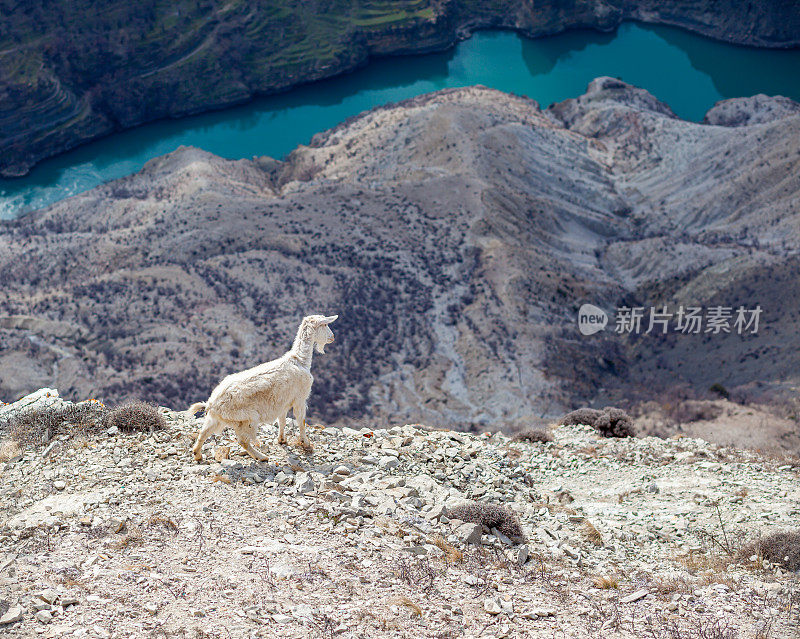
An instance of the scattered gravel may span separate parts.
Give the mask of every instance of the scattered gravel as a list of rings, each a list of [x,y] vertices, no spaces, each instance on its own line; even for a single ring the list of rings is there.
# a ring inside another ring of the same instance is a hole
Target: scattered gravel
[[[697,439],[606,439],[587,425],[554,427],[552,442],[515,442],[502,435],[473,435],[406,425],[387,429],[309,428],[314,450],[277,446],[275,426],[260,429],[269,462],[255,463],[227,436],[207,444],[207,452],[229,445],[230,453],[197,465],[189,451],[197,424],[179,413],[159,408],[166,421],[163,431],[55,437],[56,446],[31,448],[0,466],[0,575],[1,631],[17,637],[462,637],[699,637],[754,637],[758,631],[778,639],[798,636],[799,575],[758,558],[736,559],[739,548],[754,536],[789,529],[800,516],[798,468],[748,452],[719,448]],[[447,513],[470,500],[507,507],[516,514],[528,542],[516,543],[499,531],[449,518]],[[601,546],[587,536],[587,521],[597,530]]]

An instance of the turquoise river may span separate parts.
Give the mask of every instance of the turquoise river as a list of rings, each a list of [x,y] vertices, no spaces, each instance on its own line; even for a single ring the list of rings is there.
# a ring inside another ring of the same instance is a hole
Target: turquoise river
[[[445,88],[480,84],[533,98],[543,106],[581,94],[592,79],[601,75],[615,76],[650,91],[685,119],[700,121],[717,100],[760,93],[784,95],[800,101],[800,50],[767,50],[725,44],[670,27],[625,23],[614,33],[604,34],[592,31],[574,31],[555,36],[531,40],[506,31],[482,31],[445,53],[378,59],[357,72],[297,88],[287,93],[259,98],[242,106],[177,120],[162,121],[113,135],[42,162],[24,178],[0,181],[0,218],[10,218],[139,170],[150,159],[170,152],[182,145],[193,145],[227,158],[247,158],[263,155],[281,158],[298,145],[307,143],[315,133],[333,126],[348,117],[378,105]]]

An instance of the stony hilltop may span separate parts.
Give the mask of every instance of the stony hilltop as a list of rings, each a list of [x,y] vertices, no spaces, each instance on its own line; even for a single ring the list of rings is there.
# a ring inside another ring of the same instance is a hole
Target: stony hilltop
[[[465,428],[525,423],[593,401],[669,398],[683,388],[707,389],[715,383],[749,400],[790,391],[798,375],[800,199],[800,104],[766,96],[725,101],[710,109],[703,124],[682,121],[648,92],[610,78],[598,78],[583,95],[543,110],[531,100],[480,87],[443,91],[367,112],[319,135],[281,162],[270,158],[231,162],[190,147],[154,160],[139,172],[0,227],[0,395],[9,401],[43,386],[56,386],[68,397],[116,401],[136,396],[178,407],[204,399],[223,375],[277,357],[288,348],[300,317],[311,312],[338,313],[336,344],[314,361],[315,382],[309,415],[324,422],[375,424],[402,421]],[[764,307],[759,335],[616,335],[610,330],[586,338],[577,332],[576,312],[584,301],[602,306],[682,304]],[[778,435],[797,446],[796,421],[782,421]]]
[[[585,426],[557,427],[548,441],[514,441],[499,433],[476,435],[412,424],[373,429],[313,427],[311,452],[277,445],[274,425],[261,428],[269,461],[258,463],[241,456],[229,433],[206,447],[207,462],[195,464],[189,451],[196,428],[184,415],[161,408],[166,427],[153,433],[71,427],[20,452],[3,448],[5,463],[0,462],[0,631],[11,637],[308,637],[354,639],[380,637],[470,638],[635,637],[679,639],[794,638],[800,628],[800,535],[776,558],[764,541],[753,551],[746,544],[794,529],[800,515],[800,467],[795,460],[769,458],[688,438],[607,439]],[[38,396],[0,410],[0,419],[34,408],[69,409],[55,394]],[[457,519],[484,512],[482,523]]]
[[[683,0],[522,0],[329,0],[321,3],[292,0],[252,3],[235,0],[175,3],[152,0],[132,4],[118,0],[58,3],[52,4],[0,1],[3,24],[0,30],[0,176],[24,175],[36,162],[87,141],[157,119],[179,117],[248,101],[255,95],[271,93],[352,70],[366,63],[371,56],[404,54],[446,49],[478,28],[510,28],[532,37],[556,33],[573,28],[611,30],[625,20],[675,25],[725,41],[765,47],[788,47],[800,45],[800,15],[794,0],[765,0],[745,3],[734,0],[687,2]]]

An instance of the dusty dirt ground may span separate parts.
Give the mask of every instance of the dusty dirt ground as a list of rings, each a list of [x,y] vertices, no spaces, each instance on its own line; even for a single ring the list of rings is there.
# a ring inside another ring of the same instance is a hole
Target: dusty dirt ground
[[[0,465],[0,613],[6,621],[0,631],[10,637],[497,637],[794,638],[800,631],[798,574],[755,556],[740,556],[738,549],[755,535],[790,529],[800,517],[799,468],[786,460],[724,448],[691,438],[604,439],[587,426],[558,427],[551,442],[515,442],[500,434],[480,436],[408,425],[382,430],[311,427],[313,452],[275,444],[275,427],[261,428],[269,462],[256,463],[240,454],[229,433],[205,446],[203,464],[193,462],[189,450],[196,424],[164,408],[168,428],[152,433],[59,436],[45,447],[28,449]],[[527,540],[511,540],[497,530],[448,518],[448,512],[467,500],[506,506],[517,515]]]

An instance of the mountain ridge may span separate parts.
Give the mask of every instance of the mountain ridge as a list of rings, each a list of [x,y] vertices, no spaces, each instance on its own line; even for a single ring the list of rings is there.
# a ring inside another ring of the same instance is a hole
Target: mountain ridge
[[[69,396],[97,396],[113,402],[136,396],[174,405],[203,399],[222,376],[284,353],[300,317],[310,312],[339,313],[336,347],[315,361],[311,414],[328,421],[389,418],[471,428],[555,415],[581,404],[657,394],[688,386],[702,391],[716,382],[756,397],[789,392],[796,379],[797,357],[790,345],[798,317],[791,274],[798,260],[797,197],[800,158],[791,144],[800,134],[797,107],[776,109],[772,100],[729,102],[714,108],[745,109],[761,123],[734,127],[684,122],[644,91],[610,78],[597,78],[584,95],[543,110],[530,100],[479,87],[448,90],[377,108],[319,135],[285,159],[222,160],[200,150],[184,149],[149,162],[143,171],[0,226],[0,272],[9,284],[0,294],[1,393],[12,398],[46,385],[59,387]],[[576,312],[585,301],[606,307],[689,303],[764,306],[766,330],[749,340],[736,335],[619,336],[609,330],[588,338],[577,333]]]

